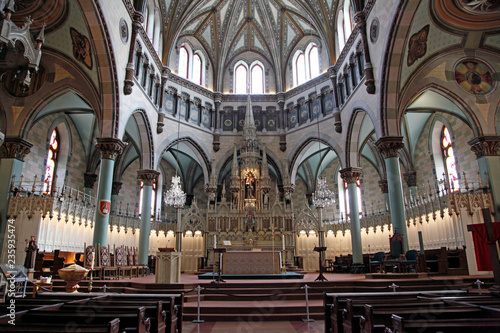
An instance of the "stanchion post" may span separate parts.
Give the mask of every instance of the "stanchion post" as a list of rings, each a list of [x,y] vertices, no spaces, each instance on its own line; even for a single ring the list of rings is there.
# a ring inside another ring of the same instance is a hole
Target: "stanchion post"
[[[310,289],[310,288],[307,284],[300,288],[305,290],[306,300],[306,309],[307,317],[306,319],[302,319],[303,322],[312,322],[316,321],[314,319],[310,319],[309,305],[308,298],[308,289]]]
[[[194,322],[192,323],[202,323],[205,321],[200,319],[200,305],[201,299],[200,301],[201,295],[201,290],[205,289],[199,285],[198,285],[196,289],[198,293],[197,298],[198,303],[197,306],[197,319],[192,321]]]

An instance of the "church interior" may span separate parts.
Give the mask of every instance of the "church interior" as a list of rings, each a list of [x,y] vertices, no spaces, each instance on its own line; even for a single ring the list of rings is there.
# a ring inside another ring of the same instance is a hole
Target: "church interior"
[[[26,309],[27,315],[15,314],[19,331],[35,329],[22,325],[28,318],[48,331],[64,330],[45,322],[71,310],[72,302],[103,305],[103,298],[126,311],[128,304],[144,305],[148,320],[130,325],[141,332],[200,332],[250,332],[261,330],[268,332],[360,332],[353,322],[362,314],[377,323],[376,312],[399,301],[392,292],[407,292],[408,313],[400,310],[401,322],[379,323],[393,332],[416,332],[420,325],[408,317],[410,306],[429,307],[431,298],[446,308],[425,323],[430,327],[462,329],[466,332],[495,332],[500,326],[500,267],[499,257],[500,215],[500,0],[0,0],[0,257],[4,303],[14,267],[22,271],[31,300],[16,298],[19,310]],[[101,313],[103,321],[91,329],[122,332],[128,317],[119,317],[120,324]],[[164,305],[163,325],[148,306],[157,301]],[[86,272],[71,287],[69,269]],[[45,314],[37,313],[36,306],[63,303]],[[9,311],[1,311],[0,326],[8,325]],[[191,323],[200,319],[199,296],[207,323]],[[453,307],[466,301],[475,309],[457,310]],[[91,330],[74,315],[73,320],[82,331]],[[251,321],[252,302],[262,311]],[[483,317],[481,331],[470,317]],[[258,326],[277,321],[277,326]]]

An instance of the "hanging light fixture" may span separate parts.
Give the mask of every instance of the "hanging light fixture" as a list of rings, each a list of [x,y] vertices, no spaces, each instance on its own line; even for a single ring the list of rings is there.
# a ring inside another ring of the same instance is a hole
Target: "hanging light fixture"
[[[327,207],[333,205],[335,202],[334,197],[334,193],[328,189],[326,178],[322,176],[320,176],[317,181],[317,185],[316,190],[312,195],[312,199],[313,203],[316,207],[321,208]],[[318,154],[321,154],[321,148],[319,138],[320,138],[319,119],[319,114],[317,119],[318,131]],[[320,157],[320,164],[321,162],[321,155]]]
[[[170,189],[166,192],[165,197],[165,204],[169,206],[173,206],[176,208],[182,208],[186,201],[186,193],[183,192],[181,186],[181,182],[180,178],[177,174],[177,166],[176,169],[176,174],[172,178],[172,183]],[[176,160],[178,164],[178,149],[180,133],[180,114],[179,112],[178,129],[178,137],[176,147]],[[182,89],[181,92],[182,95]]]

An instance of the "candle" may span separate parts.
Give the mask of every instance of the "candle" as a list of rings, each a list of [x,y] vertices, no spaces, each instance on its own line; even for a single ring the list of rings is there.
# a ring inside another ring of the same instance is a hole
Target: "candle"
[[[95,254],[96,253],[92,252],[91,259],[91,270],[94,270],[94,268]]]
[[[214,249],[218,248],[217,247],[217,243],[216,236],[214,233]]]
[[[282,235],[282,240],[283,248],[283,252],[285,249],[285,235]]]

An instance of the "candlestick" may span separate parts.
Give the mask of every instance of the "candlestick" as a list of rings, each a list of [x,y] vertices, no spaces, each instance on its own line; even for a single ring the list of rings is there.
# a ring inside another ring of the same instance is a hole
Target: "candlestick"
[[[91,259],[91,270],[94,270],[94,268],[95,254],[96,253],[92,252]]]
[[[285,249],[285,235],[282,235],[282,240],[283,248],[283,252]]]
[[[217,247],[217,243],[216,236],[214,233],[214,249],[218,248]]]

